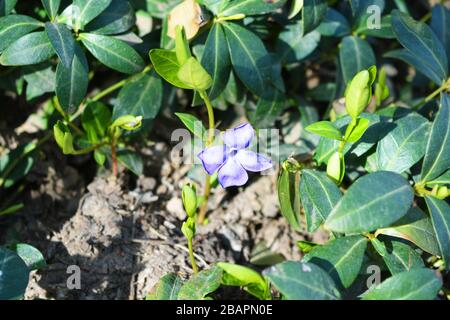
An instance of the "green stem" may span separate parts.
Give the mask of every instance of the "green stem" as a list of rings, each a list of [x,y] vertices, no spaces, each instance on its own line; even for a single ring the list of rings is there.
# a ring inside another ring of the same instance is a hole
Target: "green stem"
[[[198,273],[198,268],[195,259],[193,249],[193,239],[188,239],[188,244],[189,254],[191,262],[192,267],[195,275],[196,274]]]
[[[208,137],[206,143],[206,148],[213,144],[214,140],[214,135],[215,123],[214,112],[213,107],[206,92],[203,91],[199,93],[201,97],[205,103],[207,109],[208,115],[209,126]],[[199,211],[198,222],[201,224],[203,224],[205,220],[207,211],[208,202],[211,190],[211,177],[208,175],[206,175],[204,193],[204,199]]]
[[[92,152],[100,148],[106,144],[107,143],[103,142],[98,144],[97,144],[87,148],[75,151],[70,155],[84,155]]]
[[[450,89],[450,77],[442,86],[428,96],[422,100],[417,104],[414,107],[413,105],[413,109],[417,110],[427,103],[434,99],[434,98],[442,92],[446,90]]]

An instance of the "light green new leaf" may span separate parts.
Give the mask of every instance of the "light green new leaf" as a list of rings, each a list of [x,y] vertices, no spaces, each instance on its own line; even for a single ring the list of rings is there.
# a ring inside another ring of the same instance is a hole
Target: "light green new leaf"
[[[189,87],[178,78],[178,74],[180,67],[175,51],[160,49],[154,49],[150,51],[150,58],[155,69],[158,74],[165,80],[171,84],[177,87],[184,89],[189,89]]]
[[[335,284],[330,276],[323,270],[315,264],[290,261],[287,261],[267,269],[263,273],[270,281],[281,293],[284,299],[291,300],[338,300],[341,296]]]
[[[89,142],[95,144],[99,142],[105,135],[107,129],[111,123],[112,117],[110,109],[107,106],[100,102],[92,102],[87,105],[82,114],[81,119],[81,123],[83,128],[86,132]]]
[[[73,0],[73,10],[76,10],[76,17],[75,25],[74,29],[77,30],[82,29],[91,21],[99,15],[111,4],[112,0]]]
[[[260,15],[268,13],[282,7],[286,2],[286,0],[273,0],[269,1],[253,0],[235,0],[231,1],[227,1],[223,7],[219,11],[219,17],[226,17],[235,15],[239,14],[250,15]]]
[[[46,266],[45,258],[39,250],[32,246],[27,244],[21,243],[13,245],[11,249],[16,252],[25,263],[30,271],[35,270],[42,268]]]
[[[448,271],[450,268],[450,207],[446,201],[432,197],[426,196],[426,202],[430,213],[433,226],[436,235],[440,250],[440,254],[444,261],[446,265]]]
[[[410,168],[420,160],[421,160],[425,153],[426,141],[429,131],[430,126],[429,121],[415,112],[394,122],[396,127],[378,143],[377,149],[378,169],[382,170],[402,173]]]
[[[442,175],[437,178],[436,178],[431,181],[427,182],[427,185],[433,186],[434,185],[450,185],[450,169],[449,169]]]
[[[306,131],[316,134],[323,137],[340,141],[343,140],[342,134],[339,129],[338,129],[334,126],[332,122],[328,121],[321,121],[314,123],[305,128]]]
[[[199,91],[204,91],[210,88],[213,83],[213,79],[211,77],[208,73],[198,61],[195,57],[190,57],[180,68],[177,75],[180,80],[191,89]]]
[[[23,260],[14,252],[4,248],[0,247],[0,275],[1,273],[0,282],[0,300],[7,300],[20,299],[24,295],[29,279],[29,269]]]
[[[60,7],[61,1],[62,0],[42,0],[42,3],[44,7],[48,17],[49,17],[52,22],[56,17],[58,15],[58,11]]]
[[[143,59],[131,46],[120,40],[108,36],[86,33],[80,34],[80,39],[89,51],[101,62],[105,65],[117,71],[129,74],[137,73],[143,70],[145,66]]]
[[[178,296],[178,300],[203,300],[207,299],[207,295],[217,290],[220,286],[221,281],[222,277],[222,269],[214,265],[211,269],[204,270],[199,273],[195,275],[183,285],[180,289]]]
[[[203,124],[201,120],[198,119],[198,118],[191,114],[183,113],[175,113],[176,116],[181,120],[188,130],[192,132],[195,136],[203,140],[205,137],[204,135],[206,131],[206,129]]]
[[[437,115],[433,123],[427,145],[421,173],[421,181],[427,182],[436,178],[446,171],[450,166],[450,94],[446,94],[442,94],[440,110]]]
[[[343,78],[344,83],[349,83],[357,73],[370,67],[376,64],[376,58],[372,48],[368,42],[358,37],[352,36],[346,36],[342,41],[340,45],[339,57]]]
[[[369,232],[380,228],[387,227],[405,215],[411,207],[414,196],[413,190],[406,179],[396,173],[381,171],[361,177],[352,185],[334,208],[325,223],[325,227],[330,230],[341,233],[356,233]]]
[[[325,221],[342,196],[341,192],[334,182],[331,181],[325,173],[313,170],[302,170],[302,173],[300,181],[300,190],[301,202],[305,213],[308,231],[313,232],[319,228],[321,224]]]
[[[326,0],[304,0],[302,12],[302,18],[301,22],[303,27],[303,34],[309,33],[318,27],[324,19],[327,12],[328,5]]]
[[[360,236],[350,236],[335,239],[322,246],[318,246],[312,249],[312,251],[305,255],[302,261],[312,263],[317,265],[327,272],[340,287],[348,288],[353,283],[360,271],[363,261],[364,255],[367,245],[367,238]]]
[[[64,112],[68,114],[74,113],[86,96],[89,82],[89,66],[85,54],[80,46],[75,42],[74,57],[69,67],[66,67],[61,61],[58,65],[56,71],[56,93],[59,102]]]
[[[0,58],[0,64],[7,66],[15,66],[36,64],[44,61],[53,56],[55,52],[46,32],[35,32],[26,35],[13,42],[3,53]]]
[[[427,269],[414,269],[410,271],[397,274],[386,280],[380,284],[372,288],[361,297],[365,300],[434,300],[442,286],[442,281],[433,270]]]
[[[70,68],[72,63],[75,51],[75,40],[72,35],[71,31],[63,24],[50,23],[48,21],[45,25],[45,29],[47,33],[49,39],[59,58],[66,68]]]
[[[370,123],[370,120],[365,118],[358,118],[356,125],[353,129],[349,135],[346,140],[349,142],[353,143],[359,141],[363,136],[369,127]]]
[[[146,300],[178,300],[178,294],[181,287],[183,283],[182,279],[176,274],[165,274],[159,281],[152,290],[152,291],[148,296],[147,294]]]
[[[31,17],[23,15],[9,15],[4,17],[0,18],[0,53],[4,50],[15,41],[21,37],[36,29],[44,26],[43,23]]]

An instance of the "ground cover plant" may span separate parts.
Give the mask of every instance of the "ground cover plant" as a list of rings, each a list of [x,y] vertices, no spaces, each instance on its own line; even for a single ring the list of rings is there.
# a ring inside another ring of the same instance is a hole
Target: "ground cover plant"
[[[362,299],[367,300],[447,300],[450,296],[450,189],[450,4],[446,1],[371,0],[334,1],[330,0],[131,0],[50,0],[34,1],[0,0],[0,91],[2,95],[0,129],[0,299],[43,298],[70,298],[71,285],[79,291],[84,282],[56,273],[67,288],[45,284],[62,262],[73,270],[100,268],[101,281],[90,283],[85,295],[96,294],[114,271],[139,274],[133,259],[144,254],[126,246],[132,241],[151,248],[147,261],[151,273],[155,273],[160,247],[167,246],[181,251],[177,260],[168,258],[156,280],[139,292],[136,298],[152,300],[201,300],[229,298],[316,300]],[[29,217],[35,198],[55,197],[56,209],[70,202],[63,192],[76,188],[68,214],[50,218],[40,210]],[[237,207],[236,220],[227,220],[241,196],[272,184],[274,197],[265,190],[259,203],[249,201]],[[59,163],[73,169],[77,183],[48,184]],[[283,224],[282,232],[261,236],[274,222]],[[131,215],[132,234],[117,233]],[[244,240],[229,235],[243,229],[254,236]],[[115,294],[96,298],[123,298],[114,286]],[[262,222],[252,223],[259,211],[265,217]],[[251,254],[243,250],[243,242],[251,242]],[[130,197],[138,199],[131,204],[118,205]],[[100,257],[99,251],[108,251],[111,256]],[[82,247],[85,235],[90,249]],[[75,229],[69,240],[62,236]],[[154,192],[143,192],[146,183]],[[91,226],[77,230],[78,223]],[[170,170],[163,169],[168,157]],[[146,235],[137,240],[135,232]]]

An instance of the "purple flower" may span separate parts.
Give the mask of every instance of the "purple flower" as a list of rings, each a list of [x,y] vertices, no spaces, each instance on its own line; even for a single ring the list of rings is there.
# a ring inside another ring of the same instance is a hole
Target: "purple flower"
[[[224,189],[231,186],[243,186],[248,180],[248,175],[246,171],[259,172],[272,168],[272,161],[267,157],[245,149],[249,147],[254,136],[254,131],[252,127],[248,122],[238,127],[226,131],[222,138],[224,145],[220,146],[213,146],[205,149],[197,155],[201,161],[204,168],[209,175],[211,175],[218,171],[218,181]]]

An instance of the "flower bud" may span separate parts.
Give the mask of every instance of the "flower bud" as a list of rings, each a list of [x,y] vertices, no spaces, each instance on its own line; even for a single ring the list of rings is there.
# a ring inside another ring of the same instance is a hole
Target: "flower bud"
[[[188,216],[188,217],[192,218],[195,216],[197,209],[197,198],[196,193],[195,186],[190,184],[187,184],[183,187],[182,192],[182,199],[184,207],[185,210]]]
[[[342,182],[345,172],[345,164],[343,155],[338,152],[335,152],[329,160],[327,166],[327,175],[332,179],[338,184]]]
[[[140,116],[127,115],[120,117],[117,120],[116,119],[112,125],[113,128],[118,127],[119,127],[125,130],[131,131],[136,130],[141,127],[143,118]]]
[[[377,68],[373,67],[368,70],[364,70],[358,73],[351,81],[348,85],[345,93],[346,103],[346,108],[347,112],[352,118],[356,119],[366,108],[369,104],[372,98],[372,86],[374,82],[376,75],[376,69]]]
[[[187,41],[186,36],[184,28],[182,25],[177,25],[176,28],[176,35],[175,48],[177,59],[179,64],[182,65],[192,56],[189,46],[188,39]]]
[[[196,229],[195,222],[195,218],[188,218],[183,224],[181,230],[184,236],[189,240],[193,239],[194,235],[195,237]]]
[[[54,126],[53,128],[54,134],[55,139],[57,143],[62,150],[65,155],[74,153],[73,141],[73,137],[67,125],[60,121],[58,121]]]
[[[440,186],[442,187],[438,188],[437,193],[437,198],[444,200],[445,199],[449,196],[449,190],[447,186]]]

